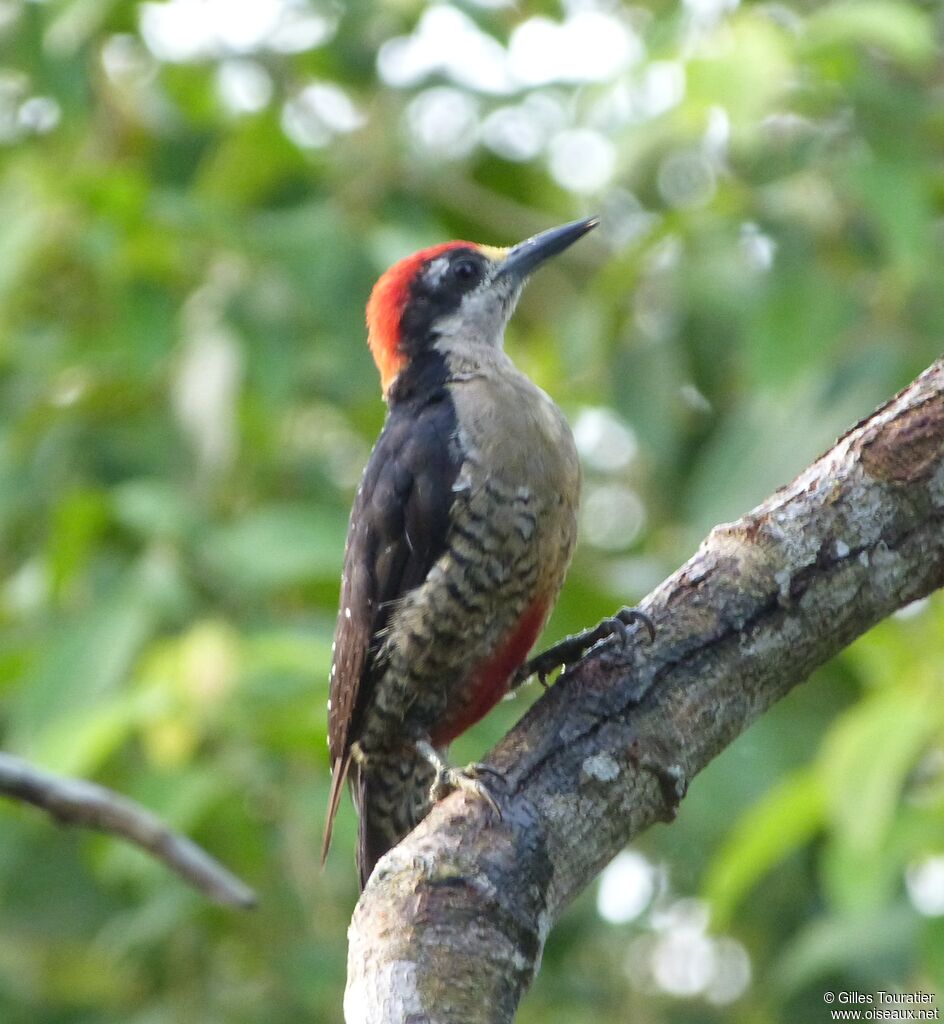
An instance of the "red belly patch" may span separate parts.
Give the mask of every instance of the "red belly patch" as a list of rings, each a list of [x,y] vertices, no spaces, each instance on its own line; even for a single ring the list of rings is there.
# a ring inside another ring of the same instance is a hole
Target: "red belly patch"
[[[478,721],[507,693],[510,679],[515,670],[523,663],[544,623],[547,612],[547,601],[539,598],[525,611],[514,628],[492,654],[467,677],[453,706],[449,708],[444,719],[430,735],[434,746],[445,746]]]

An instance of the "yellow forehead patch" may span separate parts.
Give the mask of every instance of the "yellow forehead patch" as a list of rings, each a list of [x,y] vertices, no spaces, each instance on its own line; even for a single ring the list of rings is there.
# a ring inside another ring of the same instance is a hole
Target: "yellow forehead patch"
[[[507,255],[510,250],[506,248],[484,245],[478,245],[478,250],[490,260],[495,261],[503,260]]]

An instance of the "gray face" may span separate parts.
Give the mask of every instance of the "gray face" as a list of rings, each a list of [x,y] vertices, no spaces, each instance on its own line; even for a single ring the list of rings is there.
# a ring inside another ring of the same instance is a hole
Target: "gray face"
[[[436,335],[436,347],[442,352],[481,346],[497,349],[502,347],[505,327],[516,306],[524,283],[499,273],[496,265],[490,265],[480,283],[462,296],[456,309],[440,316],[434,321],[433,328]]]
[[[415,278],[401,325],[402,344],[409,356],[419,354],[422,350],[433,346],[441,352],[481,345],[500,348],[505,325],[514,308],[521,290],[521,281],[513,275],[501,274],[502,263],[491,260],[475,247],[460,247],[446,252],[431,260]]]
[[[442,353],[470,354],[475,349],[501,350],[505,326],[514,309],[526,278],[543,262],[563,251],[596,225],[598,218],[588,218],[542,232],[507,250],[461,244],[432,258],[413,281],[401,324],[401,347],[406,355],[412,357],[430,348]]]

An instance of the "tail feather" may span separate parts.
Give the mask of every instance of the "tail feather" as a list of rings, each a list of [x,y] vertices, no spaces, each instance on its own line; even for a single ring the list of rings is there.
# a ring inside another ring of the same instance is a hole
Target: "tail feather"
[[[371,781],[370,774],[356,765],[351,778],[352,795],[358,811],[358,835],[355,856],[361,890],[363,890],[376,863],[396,841],[390,830],[389,815],[380,812],[377,780]]]
[[[350,773],[352,794],[359,814],[358,840],[356,858],[361,888],[364,888],[377,861],[418,825],[431,808],[430,789],[435,777],[434,769],[424,758],[412,751],[405,753],[402,749],[385,756],[373,754],[368,765],[351,764]]]
[[[321,854],[321,867],[325,864],[332,837],[333,825],[338,808],[345,781],[348,774],[351,762],[351,756],[349,752],[342,757],[335,760],[333,765],[331,786],[326,817]]]

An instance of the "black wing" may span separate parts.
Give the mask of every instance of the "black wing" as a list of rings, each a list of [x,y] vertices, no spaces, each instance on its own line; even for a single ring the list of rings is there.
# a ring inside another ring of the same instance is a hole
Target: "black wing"
[[[330,685],[329,742],[333,773],[323,853],[327,851],[333,821],[350,760],[350,751],[382,668],[374,659],[394,601],[421,584],[443,550],[460,462],[455,442],[456,422],[455,409],[446,387],[438,388],[424,400],[409,400],[392,406],[386,424],[370,456],[350,517]]]

